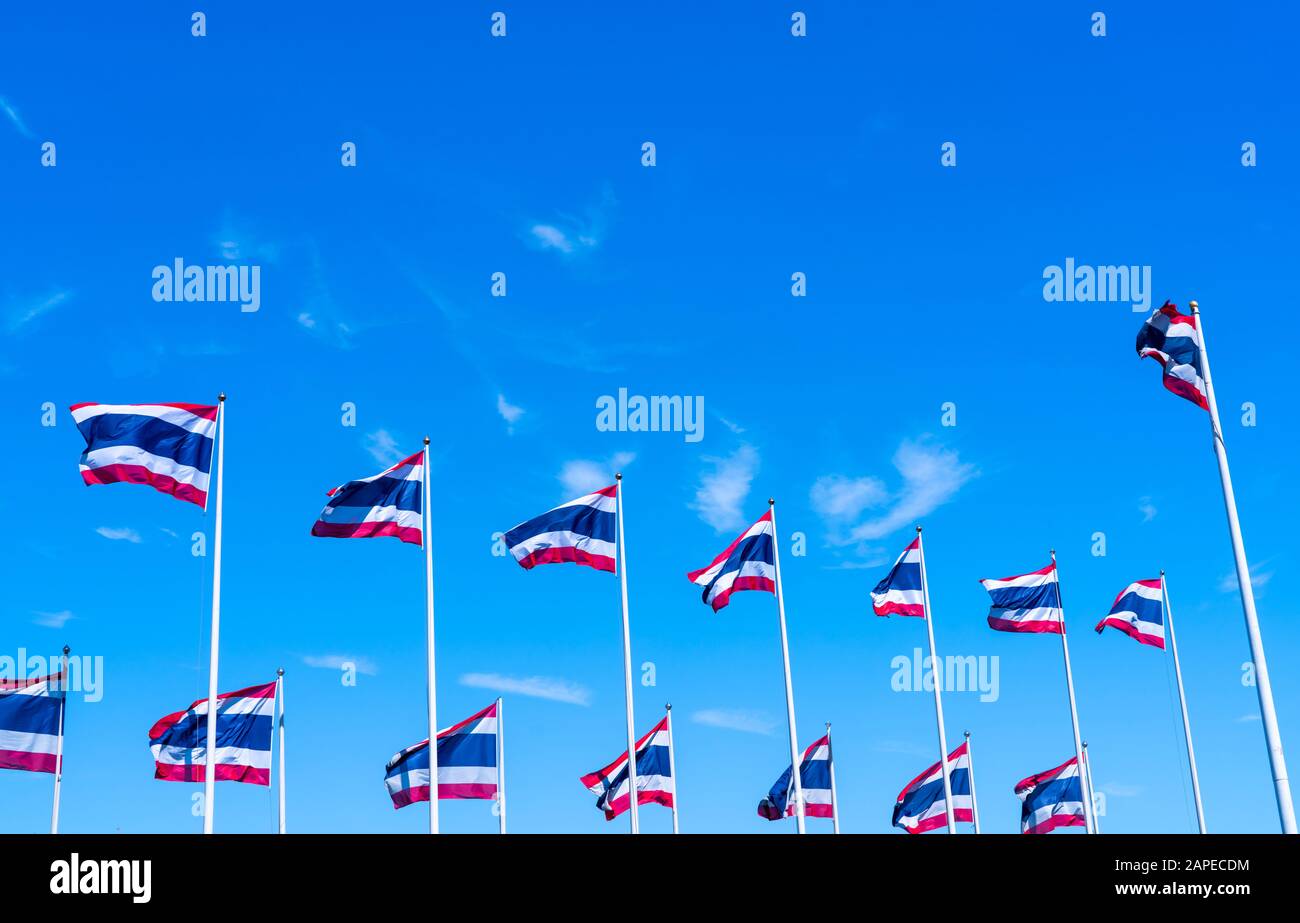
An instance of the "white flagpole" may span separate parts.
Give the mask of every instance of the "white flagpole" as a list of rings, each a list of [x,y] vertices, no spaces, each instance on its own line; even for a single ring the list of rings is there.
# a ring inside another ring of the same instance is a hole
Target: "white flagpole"
[[[1173,658],[1189,763],[1199,832],[1204,835],[1206,832],[1201,795],[1183,683],[1173,622],[1172,610],[1168,594],[1165,573],[1162,569],[1160,577],[1164,607],[1169,633],[1170,646]]]
[[[503,700],[499,696],[496,702],[497,708],[497,795],[499,814],[499,834],[507,834],[506,810],[505,761],[503,711]]]
[[[1190,305],[1199,331],[1202,368],[1212,429],[1212,438],[1217,458],[1223,495],[1227,514],[1237,576],[1250,649],[1255,671],[1255,681],[1274,783],[1279,815],[1283,834],[1297,834],[1297,825],[1263,644],[1257,616],[1253,591],[1220,422],[1212,379],[1204,329],[1197,302],[1191,301]]]
[[[623,519],[623,489],[621,473],[616,473],[617,550],[618,554],[617,569],[620,581],[622,617],[623,654],[625,678],[626,722],[628,765],[630,833],[639,834],[638,808],[639,794],[637,782],[637,758],[635,743],[632,673],[628,603],[626,554]]]
[[[970,743],[970,732],[965,730],[964,735],[967,747],[968,771],[968,776],[970,780],[971,789],[972,811],[975,835],[981,834],[973,764],[973,755]]]
[[[805,810],[801,777],[801,761],[798,747],[789,653],[782,584],[779,560],[779,543],[775,520],[774,499],[769,498],[769,507],[772,523],[772,537],[776,593],[777,598],[786,698],[793,787],[795,799],[797,833],[806,833]]]
[[[1081,740],[1069,652],[1059,572],[1059,569],[1056,574],[1057,581],[1058,603],[1061,609],[1061,637],[1073,734],[1076,756],[1076,766],[1083,784],[1084,756]],[[1090,797],[1084,797],[1086,831],[1091,834],[1096,833]],[[1055,550],[1051,549],[1052,563],[1056,563]]]
[[[933,617],[930,603],[923,545],[922,526],[916,526],[926,627],[928,636],[940,752],[940,762],[945,800],[947,829],[949,834],[956,834],[956,825],[953,808],[948,757],[948,750],[941,701],[941,676],[935,646],[933,627]]]
[[[826,722],[826,734],[828,754],[828,765],[830,782],[833,834],[840,834],[840,823],[834,765],[833,748],[831,744],[831,722]]]
[[[672,721],[671,714],[672,706],[669,702],[666,706],[667,718],[667,727],[669,743],[669,774],[672,780],[673,790],[672,821],[674,834],[679,834],[678,813],[678,799],[679,795],[675,765],[675,749],[672,728]]]
[[[278,834],[286,834],[286,818],[285,803],[286,785],[285,762],[285,738],[284,669],[280,667],[277,671],[277,687],[278,713],[277,717],[278,735]]]
[[[1086,784],[1086,798],[1094,813],[1092,819],[1094,833],[1101,834],[1099,817],[1095,813],[1096,807],[1095,792],[1087,741],[1082,741],[1082,747],[1084,756],[1083,771],[1083,777]]]
[[[213,834],[215,791],[215,769],[217,734],[218,658],[219,651],[222,524],[225,402],[226,397],[223,392],[219,397],[217,421],[217,455],[214,516],[214,543],[209,678],[207,710],[205,757],[204,816],[203,831],[205,835]]]
[[[431,533],[431,500],[429,488],[429,450],[430,438],[425,436],[422,463],[423,470],[422,505],[424,512],[422,524],[422,542],[425,554],[427,659],[427,684],[428,740],[430,791],[429,834],[439,833],[439,795],[437,739],[434,609],[433,567]]]
[[[68,689],[68,656],[71,647],[65,645],[62,651],[60,689],[61,695],[57,736],[53,800],[51,826],[51,834],[58,834],[58,829],[60,804],[64,727],[64,717],[66,709]]]

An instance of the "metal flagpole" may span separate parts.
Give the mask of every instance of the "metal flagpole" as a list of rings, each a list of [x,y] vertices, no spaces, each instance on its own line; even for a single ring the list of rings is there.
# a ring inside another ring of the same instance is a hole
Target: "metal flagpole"
[[[1204,835],[1206,832],[1201,795],[1183,683],[1173,622],[1172,611],[1168,595],[1165,572],[1161,569],[1160,580],[1165,613],[1169,632],[1170,644],[1174,665],[1185,736],[1199,832]]]
[[[637,781],[637,758],[635,742],[632,673],[628,603],[626,555],[623,518],[623,490],[621,472],[616,474],[616,496],[618,571],[620,582],[622,617],[623,654],[625,678],[626,724],[628,764],[630,833],[639,834],[638,808],[639,792]]]
[[[285,740],[284,669],[280,667],[277,671],[278,730],[278,834],[286,834],[285,796],[286,792],[285,757]]]
[[[51,834],[58,834],[58,828],[60,804],[64,727],[64,717],[66,708],[68,688],[68,656],[71,647],[65,645],[62,652],[61,673],[59,684],[61,694],[57,736],[53,800],[51,826]]]
[[[425,554],[426,604],[428,742],[430,791],[429,834],[439,833],[439,783],[437,741],[434,607],[433,570],[431,531],[431,501],[429,487],[429,450],[430,438],[425,436],[422,463],[423,470],[422,505],[424,512],[422,523],[422,542]]]
[[[496,702],[497,732],[497,794],[499,817],[499,834],[506,834],[507,830],[506,813],[505,762],[503,712],[503,700],[499,696]]]
[[[1084,770],[1084,757],[1081,741],[1066,629],[1062,596],[1060,588],[1059,569],[1056,574],[1057,582],[1058,604],[1061,610],[1061,637],[1072,725],[1073,737],[1076,754],[1076,764],[1082,782],[1082,774]],[[1095,833],[1093,813],[1089,798],[1085,798],[1085,825],[1088,833]],[[1055,550],[1051,549],[1052,565],[1056,564]]]
[[[940,762],[945,800],[947,828],[949,834],[956,834],[956,825],[953,808],[948,757],[948,750],[941,701],[941,677],[935,647],[932,612],[930,603],[923,545],[922,528],[919,524],[916,528],[925,617],[929,644],[940,752]]]
[[[964,736],[967,747],[968,773],[971,789],[972,812],[974,827],[974,833],[978,835],[981,831],[979,817],[973,766],[973,756],[970,741],[971,736],[969,731],[965,731]]]
[[[833,834],[840,834],[840,822],[838,810],[838,802],[835,776],[833,750],[831,743],[831,722],[826,722],[826,735],[828,754],[828,765],[830,782]]]
[[[214,545],[210,643],[209,688],[207,707],[205,758],[204,813],[203,831],[205,835],[213,834],[215,790],[215,776],[218,680],[218,660],[220,625],[220,607],[223,485],[224,451],[225,393],[220,393],[217,420],[217,458],[215,492]]]
[[[793,786],[796,803],[796,821],[798,834],[805,834],[805,809],[801,776],[801,762],[798,748],[787,633],[779,558],[779,543],[775,520],[774,499],[769,497],[769,511],[771,516],[775,582],[779,619],[781,646],[783,662]]]
[[[672,819],[674,835],[679,833],[678,814],[678,795],[679,795],[675,765],[675,750],[672,729],[672,720],[671,716],[672,704],[666,704],[668,737],[669,743],[669,774],[672,780],[673,790]]]
[[[1223,495],[1228,519],[1236,571],[1252,660],[1254,665],[1256,687],[1268,750],[1282,830],[1287,834],[1297,834],[1296,819],[1261,635],[1228,462],[1221,429],[1204,330],[1197,302],[1189,303],[1199,332],[1202,368],[1212,429],[1212,438],[1217,458]]]
[[[1096,808],[1095,791],[1094,787],[1087,741],[1082,741],[1082,748],[1084,756],[1083,771],[1083,778],[1086,783],[1086,798],[1093,811],[1092,824],[1094,833],[1100,834],[1100,821],[1095,812]]]

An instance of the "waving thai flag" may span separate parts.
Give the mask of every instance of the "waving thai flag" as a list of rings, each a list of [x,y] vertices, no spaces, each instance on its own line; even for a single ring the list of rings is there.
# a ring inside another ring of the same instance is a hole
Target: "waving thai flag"
[[[902,553],[889,573],[875,588],[871,594],[874,612],[879,616],[900,615],[904,616],[925,617],[920,557],[920,538],[918,537]]]
[[[1138,581],[1131,584],[1118,594],[1110,612],[1095,628],[1100,635],[1106,626],[1117,628],[1140,643],[1164,649],[1163,602],[1160,579]]]
[[[665,717],[648,733],[636,743],[637,760],[636,765],[637,804],[658,804],[670,808],[674,807],[675,787],[672,771],[671,737],[668,727],[669,718]],[[604,768],[582,776],[580,782],[594,794],[598,795],[596,806],[604,812],[606,820],[613,820],[630,807],[630,794],[628,780],[628,756],[626,751],[613,762]]]
[[[88,486],[121,482],[149,485],[180,500],[205,506],[218,417],[218,407],[183,403],[127,404],[78,403],[71,406],[73,418],[86,443],[79,465],[83,480]]]
[[[276,682],[217,695],[215,779],[269,786]],[[155,778],[167,781],[205,782],[208,700],[205,696],[194,702],[187,710],[171,714],[159,720],[149,731],[150,744],[156,764]]]
[[[363,538],[393,536],[404,542],[420,545],[422,538],[422,510],[423,452],[418,452],[376,475],[347,483],[328,492],[330,499],[311,531],[312,536],[338,538]]]
[[[497,797],[499,781],[498,738],[500,731],[498,707],[495,703],[437,734],[438,799],[493,799]],[[430,781],[428,739],[398,751],[385,767],[385,784],[395,809],[430,800]]]
[[[65,697],[62,687],[63,673],[18,680],[0,680],[0,769],[8,769],[52,773],[57,772],[58,742],[62,729],[61,719]]]
[[[831,778],[832,768],[829,736],[824,736],[808,746],[802,757],[800,765],[800,782],[804,799],[804,814],[808,817],[833,818],[835,810]],[[772,821],[795,815],[794,790],[791,768],[787,768],[756,808],[758,815]]]
[[[716,611],[726,606],[732,592],[754,590],[775,593],[775,555],[773,520],[770,508],[760,519],[739,536],[705,568],[688,573],[688,579],[705,588],[701,598]]]
[[[1060,766],[1024,779],[1015,786],[1015,793],[1022,801],[1022,834],[1045,834],[1058,827],[1087,825],[1077,761],[1072,758]]]
[[[909,783],[899,795],[893,813],[892,824],[912,834],[918,834],[946,826],[947,821],[941,765],[937,761]],[[973,818],[973,803],[968,743],[964,743],[948,755],[949,784],[953,799],[953,814],[955,822],[971,822]]]
[[[991,628],[1001,631],[1037,633],[1062,633],[1063,618],[1056,565],[1054,560],[1050,565],[1028,574],[997,579],[987,578],[980,581],[991,596],[992,603],[987,619]]]
[[[523,568],[530,569],[540,564],[573,563],[612,573],[615,571],[617,485],[612,485],[566,503],[518,525],[504,534],[504,541],[514,557]]]
[[[1164,370],[1163,383],[1165,388],[1204,409],[1209,410],[1202,367],[1200,334],[1195,316],[1180,315],[1173,303],[1167,302],[1149,317],[1138,334],[1136,347],[1140,358],[1152,358],[1160,362]]]

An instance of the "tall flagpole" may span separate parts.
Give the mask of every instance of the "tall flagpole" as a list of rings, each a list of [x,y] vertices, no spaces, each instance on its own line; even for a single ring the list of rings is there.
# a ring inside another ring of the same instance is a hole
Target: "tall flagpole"
[[[769,512],[771,516],[775,582],[777,600],[786,697],[792,777],[796,806],[795,814],[798,834],[806,833],[805,809],[801,776],[801,762],[798,748],[787,633],[779,556],[779,544],[775,518],[774,499],[769,498]]]
[[[206,836],[213,833],[215,791],[215,770],[217,735],[218,660],[220,627],[220,609],[223,483],[224,451],[225,393],[220,393],[217,420],[217,456],[214,516],[214,544],[210,643],[209,688],[207,707],[205,758],[204,813],[203,831]]]
[[[1059,569],[1055,574],[1058,597],[1058,604],[1061,610],[1061,637],[1075,750],[1076,754],[1076,767],[1083,786],[1084,756],[1081,741],[1066,629],[1062,594],[1060,587]],[[1096,833],[1090,797],[1084,797],[1085,825],[1088,833]],[[1055,552],[1052,548],[1051,556],[1054,567],[1056,563]]]
[[[1087,741],[1082,741],[1082,747],[1084,756],[1083,771],[1083,777],[1086,784],[1086,798],[1094,813],[1092,819],[1094,833],[1101,834],[1099,817],[1095,815],[1096,803],[1094,786]]]
[[[932,613],[929,596],[922,533],[922,526],[916,527],[925,617],[929,645],[940,753],[940,762],[945,800],[947,828],[949,834],[956,834],[956,825],[953,807],[948,758],[948,750],[941,701],[941,676],[935,648]]]
[[[286,784],[285,761],[285,738],[284,669],[280,667],[277,671],[277,687],[278,713],[277,717],[278,735],[278,834],[286,834],[286,817],[285,804]]]
[[[626,553],[623,518],[623,494],[622,475],[616,472],[616,500],[618,571],[620,582],[622,617],[623,654],[625,678],[626,725],[628,764],[630,833],[639,834],[638,808],[639,794],[637,780],[637,756],[635,746],[632,669],[628,604]]]
[[[1199,832],[1205,834],[1206,830],[1198,775],[1187,708],[1179,658],[1174,629],[1172,611],[1167,590],[1165,572],[1161,569],[1160,580],[1165,612],[1169,633],[1170,645],[1173,658],[1189,763]]]
[[[1255,676],[1256,687],[1274,783],[1279,815],[1283,833],[1297,834],[1297,825],[1263,644],[1257,616],[1253,591],[1220,422],[1212,379],[1204,329],[1197,302],[1193,300],[1190,304],[1200,338],[1202,368],[1212,429],[1212,438],[1218,463],[1222,489],[1229,525],[1237,577]]]
[[[424,512],[422,523],[422,542],[425,554],[427,659],[427,689],[429,776],[430,793],[429,834],[439,833],[439,783],[437,741],[434,607],[433,568],[431,532],[431,500],[429,488],[429,450],[430,438],[425,436],[422,463],[423,470],[422,505]]]
[[[969,731],[965,731],[964,736],[967,747],[968,773],[971,789],[972,811],[975,835],[981,834],[973,764],[973,756],[970,741],[971,736]]]
[[[62,652],[60,688],[61,694],[59,712],[54,779],[54,785],[51,828],[51,834],[58,834],[58,829],[60,804],[64,727],[64,717],[66,709],[68,688],[68,656],[71,647],[65,645]]]
[[[505,762],[503,711],[503,700],[499,696],[496,703],[497,732],[496,736],[497,748],[497,794],[499,818],[499,834],[507,834],[506,809]]]
[[[679,833],[678,814],[678,807],[679,791],[677,783],[677,776],[675,766],[675,749],[672,728],[672,719],[671,714],[672,706],[669,702],[666,706],[667,719],[666,717],[669,745],[669,774],[672,780],[673,790],[672,819],[674,835]]]
[[[834,834],[840,834],[840,821],[838,809],[838,803],[834,764],[833,749],[831,741],[831,722],[826,722],[826,731],[828,766],[830,783],[833,830]]]

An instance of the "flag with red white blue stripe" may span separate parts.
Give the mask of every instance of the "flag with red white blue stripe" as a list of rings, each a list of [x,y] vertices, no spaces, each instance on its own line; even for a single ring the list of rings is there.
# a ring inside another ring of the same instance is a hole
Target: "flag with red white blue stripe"
[[[417,452],[376,475],[352,481],[328,491],[330,499],[313,526],[310,534],[317,537],[346,538],[396,537],[402,542],[420,545],[422,540],[423,452]]]
[[[86,445],[79,462],[81,476],[87,485],[130,483],[147,485],[183,501],[205,507],[217,427],[218,407],[183,403],[133,404],[77,403],[69,408]]]
[[[217,695],[215,780],[269,785],[275,699],[277,683],[264,684]],[[163,717],[148,732],[156,767],[155,778],[166,781],[205,782],[206,762],[208,698],[197,699],[188,709]]]
[[[733,592],[752,590],[775,593],[775,539],[772,514],[770,508],[761,518],[739,536],[705,568],[688,573],[688,579],[704,588],[702,598],[715,612],[726,606]]]
[[[499,784],[498,745],[499,722],[497,703],[493,702],[489,707],[438,733],[437,751],[438,771],[438,798],[442,800],[469,799],[490,800],[496,798]],[[427,739],[400,751],[391,758],[385,767],[385,784],[395,809],[430,800],[430,776],[428,743]]]
[[[666,715],[652,730],[635,743],[636,757],[637,805],[658,804],[670,808],[674,806],[675,786],[671,770],[672,758],[668,724]],[[629,809],[631,803],[627,751],[623,752],[614,762],[599,770],[582,776],[580,780],[587,789],[598,796],[595,807],[603,811],[607,821],[612,820]]]
[[[896,614],[904,616],[925,617],[920,556],[920,540],[919,535],[902,553],[891,570],[871,593],[873,609],[876,615],[885,617]]]
[[[1059,766],[1024,779],[1015,786],[1015,792],[1022,802],[1022,834],[1045,834],[1059,827],[1076,826],[1087,826],[1081,783],[1076,758],[1072,758]]]
[[[947,823],[947,812],[941,766],[937,761],[909,783],[899,795],[893,813],[892,824],[913,835],[944,827]],[[954,822],[971,822],[973,818],[973,804],[968,743],[964,743],[948,755],[949,786],[952,794]]]
[[[1036,633],[1062,633],[1063,619],[1056,565],[1054,561],[1048,566],[1027,574],[1003,578],[987,578],[980,581],[991,597],[991,606],[987,618],[990,627],[998,631]]]
[[[1095,630],[1100,634],[1107,625],[1118,629],[1142,644],[1164,649],[1163,597],[1160,579],[1135,581],[1118,594],[1109,614],[1098,623]]]
[[[516,526],[504,534],[504,541],[514,558],[524,569],[529,570],[540,564],[573,563],[612,573],[616,566],[616,514],[618,485],[616,484],[570,501]]]
[[[1137,337],[1136,348],[1140,358],[1153,358],[1163,366],[1162,380],[1165,388],[1208,411],[1207,389],[1202,367],[1200,334],[1196,317],[1179,314],[1175,305],[1167,302],[1147,319]]]
[[[810,744],[803,754],[800,764],[800,783],[804,801],[804,813],[806,817],[834,818],[834,808],[831,782],[832,760],[830,741],[828,734]],[[796,815],[792,769],[787,767],[767,795],[760,801],[757,810],[759,816],[772,821]]]
[[[62,688],[63,673],[17,680],[0,678],[0,769],[55,773],[65,693]]]

